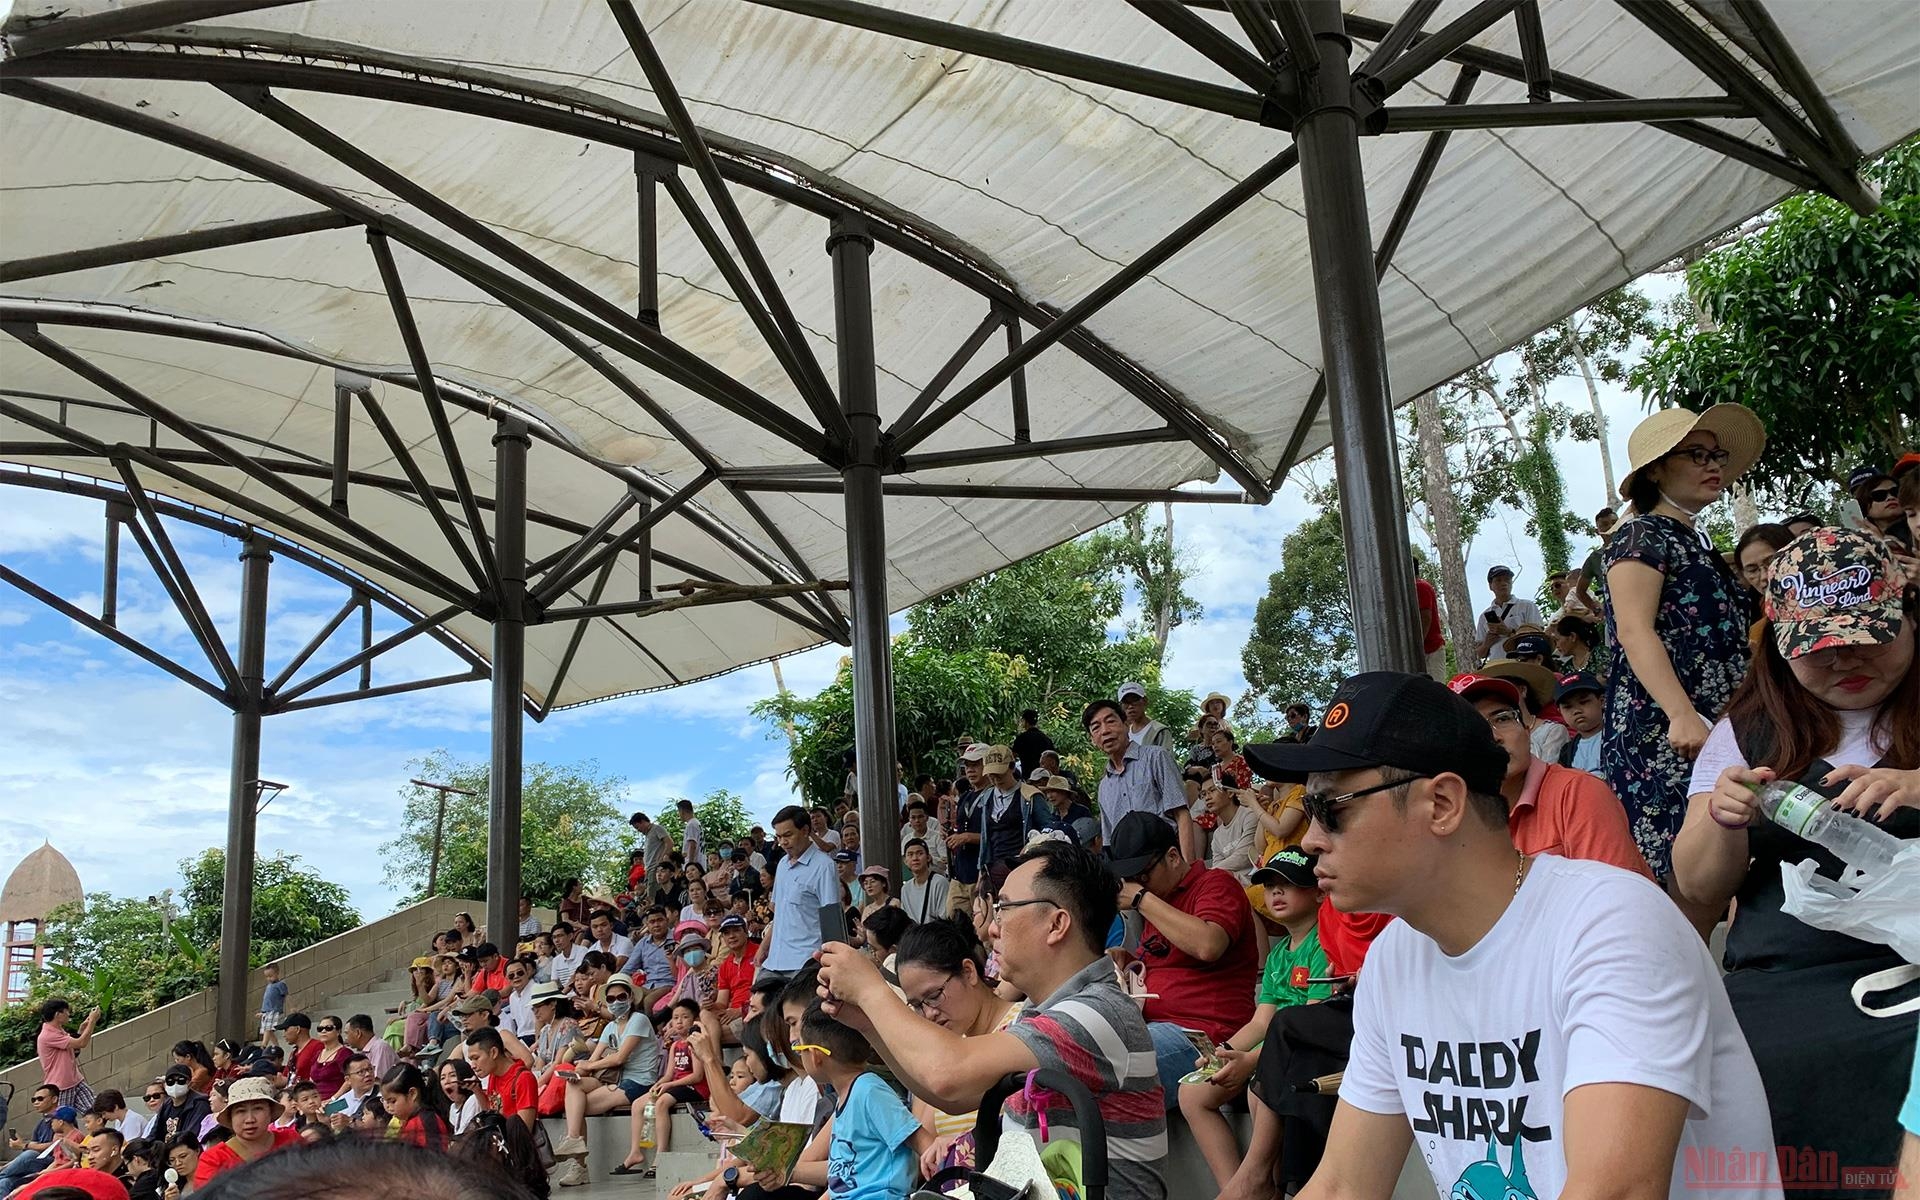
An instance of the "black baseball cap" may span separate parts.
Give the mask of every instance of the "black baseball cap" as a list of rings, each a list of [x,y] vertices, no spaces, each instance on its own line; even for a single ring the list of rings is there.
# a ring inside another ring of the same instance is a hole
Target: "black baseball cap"
[[[1879,479],[1893,479],[1891,475],[1874,464],[1862,464],[1854,469],[1850,474],[1847,481],[1847,489],[1851,492]]]
[[[275,1026],[279,1030],[285,1030],[294,1027],[310,1030],[312,1025],[310,1018],[304,1013],[296,1012],[287,1015]]]
[[[1278,882],[1300,887],[1317,887],[1317,878],[1313,870],[1318,857],[1293,847],[1285,847],[1272,854],[1249,875],[1249,882],[1258,885]]]
[[[1487,577],[1489,581],[1500,575],[1513,576],[1514,572],[1511,567],[1501,564],[1496,564],[1488,570]]]
[[[1242,752],[1252,769],[1267,779],[1302,783],[1309,774],[1387,766],[1431,776],[1449,772],[1461,776],[1476,794],[1498,794],[1507,771],[1507,752],[1495,741],[1489,724],[1469,702],[1424,674],[1378,671],[1350,676],[1339,685],[1318,731],[1306,743],[1266,743],[1247,745]]]
[[[1509,656],[1515,656],[1523,654],[1539,656],[1543,658],[1550,657],[1552,652],[1551,642],[1544,633],[1526,633],[1513,636],[1506,642],[1506,649]]]
[[[723,918],[719,923],[718,928],[719,932],[725,932],[731,929],[745,930],[748,926],[744,918],[736,914],[732,914]]]
[[[1559,677],[1555,693],[1555,702],[1559,703],[1571,695],[1584,691],[1592,691],[1598,694],[1604,694],[1604,689],[1597,679],[1588,672],[1583,671]]]
[[[1123,880],[1129,880],[1145,872],[1177,844],[1177,834],[1172,823],[1162,816],[1142,811],[1134,811],[1123,816],[1116,826],[1112,838],[1102,851],[1110,871]]]

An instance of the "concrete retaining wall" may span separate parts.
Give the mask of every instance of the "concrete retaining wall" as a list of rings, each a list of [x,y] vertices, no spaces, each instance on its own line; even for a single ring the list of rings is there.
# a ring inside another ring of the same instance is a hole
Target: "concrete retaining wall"
[[[475,908],[475,901],[446,897],[434,897],[280,959],[282,978],[289,986],[289,1012],[339,995],[369,989],[386,974],[427,949],[435,932],[448,929],[458,911]],[[171,1061],[171,1046],[183,1039],[211,1042],[215,1039],[215,992],[209,989],[114,1025],[98,1033],[80,1056],[81,1071],[96,1091],[116,1086],[137,1099],[140,1085],[160,1074]],[[0,1082],[14,1084],[18,1109],[26,1108],[26,1098],[42,1078],[37,1059],[0,1071]],[[256,969],[248,979],[249,1004],[256,1004],[265,981]]]

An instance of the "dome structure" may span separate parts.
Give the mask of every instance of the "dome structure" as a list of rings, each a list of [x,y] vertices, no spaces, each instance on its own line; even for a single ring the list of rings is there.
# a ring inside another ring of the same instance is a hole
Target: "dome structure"
[[[43,842],[42,846],[25,856],[13,870],[0,890],[0,923],[43,921],[61,905],[84,903],[84,895],[78,874],[68,858],[49,843]]]

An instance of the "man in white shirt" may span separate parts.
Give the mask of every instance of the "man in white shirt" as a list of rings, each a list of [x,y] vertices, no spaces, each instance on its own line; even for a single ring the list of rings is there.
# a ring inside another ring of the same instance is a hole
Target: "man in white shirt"
[[[924,842],[930,855],[933,869],[942,872],[946,870],[948,855],[945,832],[937,821],[931,820],[928,804],[923,800],[913,800],[908,803],[907,820],[901,831],[901,843],[904,863],[905,848],[910,841],[918,839]]]
[[[535,1024],[531,994],[534,984],[534,969],[519,960],[512,960],[507,964],[505,972],[510,986],[500,1013],[500,1026],[524,1039],[534,1036]]]
[[[1648,879],[1602,863],[1519,853],[1512,844],[1501,789],[1508,757],[1476,709],[1427,676],[1373,671],[1345,679],[1312,742],[1258,747],[1262,772],[1306,775],[1309,828],[1301,849],[1315,855],[1322,891],[1339,912],[1397,915],[1372,944],[1357,979],[1351,1048],[1323,1158],[1298,1200],[1389,1200],[1410,1149],[1417,1146],[1440,1195],[1459,1200],[1510,1200],[1601,1195],[1629,1200],[1692,1197],[1706,1189],[1747,1200],[1778,1200],[1782,1195],[1764,1089],[1709,952],[1675,905]],[[1261,1104],[1247,1157],[1220,1195],[1224,1200],[1270,1197],[1277,1134],[1261,1135]],[[1285,1086],[1261,1063],[1254,1098]]]
[[[597,949],[608,953],[616,962],[623,963],[632,952],[632,942],[628,937],[614,931],[611,911],[603,908],[594,911],[590,916],[589,927],[593,942],[589,949]]]
[[[943,874],[935,873],[928,843],[918,838],[911,838],[906,844],[903,854],[903,862],[909,873],[901,885],[900,904],[904,912],[917,923],[940,918],[948,911],[949,895],[949,879]]]
[[[588,947],[576,940],[579,935],[570,921],[557,921],[551,932],[555,951],[549,966],[549,981],[564,990],[587,953]]]
[[[1173,735],[1164,724],[1150,718],[1146,713],[1147,691],[1142,683],[1130,681],[1121,685],[1115,696],[1125,715],[1130,740],[1137,745],[1156,746],[1171,753],[1173,749]]]
[[[1523,625],[1532,625],[1544,628],[1545,622],[1538,606],[1531,601],[1512,597],[1514,574],[1511,568],[1504,565],[1496,565],[1490,569],[1487,577],[1492,596],[1490,603],[1476,618],[1476,651],[1479,661],[1484,661],[1496,643],[1503,641]]]

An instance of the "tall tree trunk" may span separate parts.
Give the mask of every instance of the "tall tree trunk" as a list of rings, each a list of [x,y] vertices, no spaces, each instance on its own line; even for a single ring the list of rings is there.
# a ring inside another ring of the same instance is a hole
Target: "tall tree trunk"
[[[784,701],[790,694],[785,684],[778,656],[776,655],[769,660],[778,693]],[[790,756],[795,750],[797,743],[796,731],[792,720],[783,716],[782,723],[789,744]]]
[[[1599,452],[1603,473],[1607,502],[1613,504],[1617,490],[1609,443],[1609,424],[1598,393],[1595,373],[1578,331],[1573,330],[1569,339],[1572,354],[1584,381],[1593,413],[1597,422]]]
[[[1161,563],[1162,581],[1157,609],[1154,615],[1154,632],[1157,664],[1163,668],[1167,645],[1171,630],[1175,595],[1173,511],[1171,501],[1163,504],[1163,518]]]
[[[1736,534],[1759,523],[1759,512],[1750,489],[1736,482],[1726,490]],[[1718,325],[1688,289],[1687,294],[1695,325],[1701,332],[1712,332]],[[1696,247],[1682,254],[1681,261],[1689,265],[1705,254],[1705,247]]]
[[[1461,530],[1436,393],[1429,391],[1416,396],[1412,402],[1416,416],[1425,487],[1424,501],[1432,524],[1432,538],[1439,561],[1440,575],[1438,589],[1458,670],[1467,670],[1479,665],[1475,653],[1474,608],[1469,589]]]

